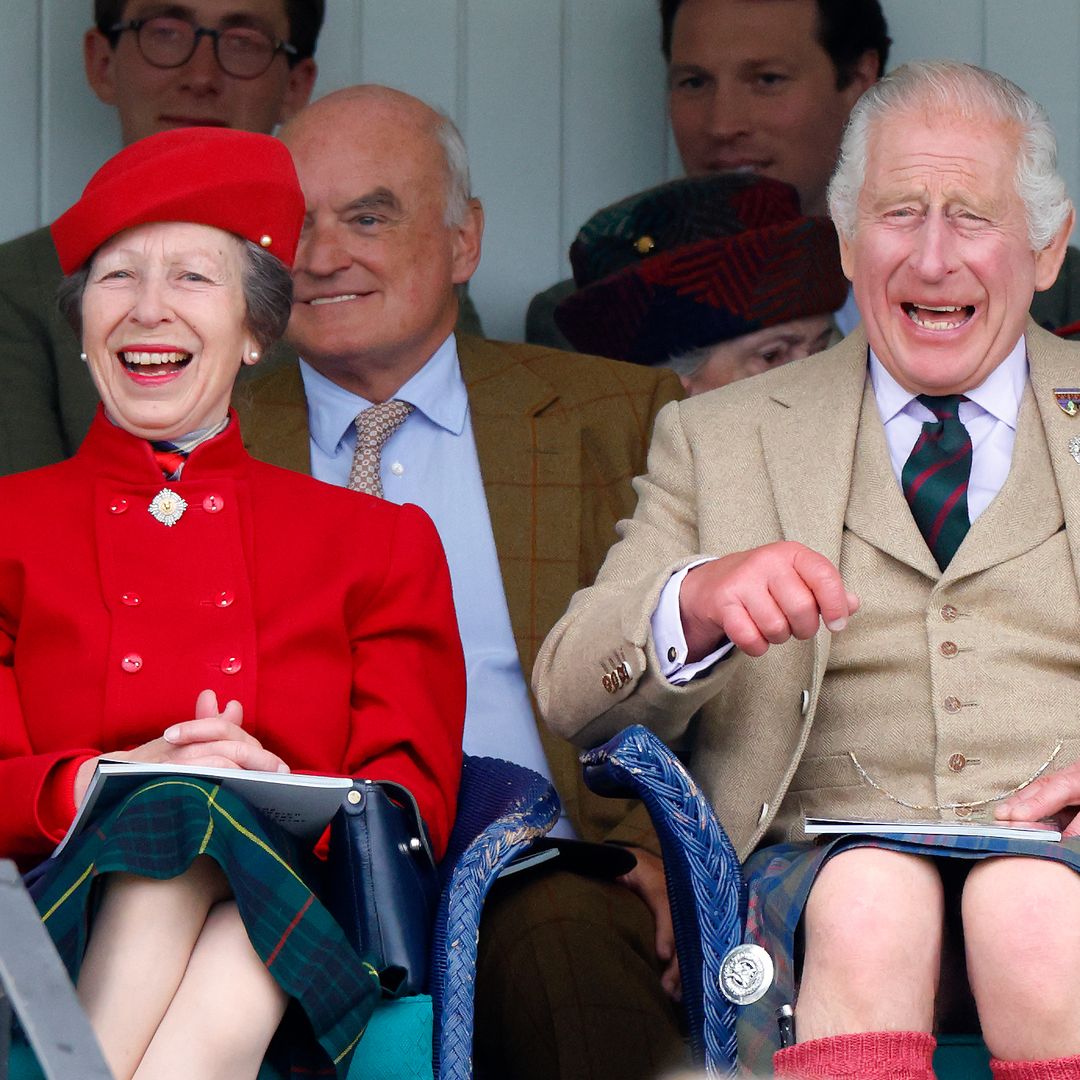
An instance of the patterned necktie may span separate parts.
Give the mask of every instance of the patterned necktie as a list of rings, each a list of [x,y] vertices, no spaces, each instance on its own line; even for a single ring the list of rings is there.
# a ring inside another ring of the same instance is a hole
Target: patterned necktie
[[[401,425],[414,408],[411,404],[397,400],[390,400],[370,407],[358,414],[354,421],[357,432],[357,442],[347,486],[352,489],[383,498],[383,490],[380,473],[381,453],[384,445],[389,438]]]
[[[935,396],[919,395],[918,399],[937,419],[923,424],[922,431],[902,471],[902,488],[915,520],[940,568],[945,569],[963,540],[970,526],[967,497],[972,458],[972,444],[967,431],[958,416],[959,403],[968,399],[961,395]]]
[[[173,444],[165,442],[152,442],[151,446],[154,457],[166,480],[175,480],[179,478],[188,455],[186,452],[177,449]]]

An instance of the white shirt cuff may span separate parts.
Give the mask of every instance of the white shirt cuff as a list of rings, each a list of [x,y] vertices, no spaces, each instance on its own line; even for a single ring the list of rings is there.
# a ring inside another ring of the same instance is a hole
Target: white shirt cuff
[[[726,641],[716,650],[697,662],[685,663],[688,650],[682,624],[680,602],[681,585],[688,572],[694,568],[714,559],[702,558],[688,565],[673,575],[664,586],[651,618],[651,630],[656,653],[659,659],[661,672],[669,682],[675,685],[683,685],[711,667],[731,652],[735,646]]]

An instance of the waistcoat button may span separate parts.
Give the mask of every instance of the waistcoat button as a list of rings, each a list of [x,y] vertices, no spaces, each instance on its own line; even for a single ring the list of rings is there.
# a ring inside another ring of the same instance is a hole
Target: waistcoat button
[[[948,760],[948,768],[954,772],[960,772],[965,768],[967,761],[966,757],[962,754],[958,753],[953,753]]]
[[[957,697],[950,695],[944,699],[944,708],[950,713],[954,713],[959,712],[962,706],[961,702]]]
[[[950,604],[945,604],[940,610],[940,614],[942,619],[948,622],[955,621],[959,616],[959,612],[957,608]]]
[[[958,652],[958,647],[956,643],[951,641],[946,641],[940,645],[939,650],[942,656],[949,658],[955,657]]]

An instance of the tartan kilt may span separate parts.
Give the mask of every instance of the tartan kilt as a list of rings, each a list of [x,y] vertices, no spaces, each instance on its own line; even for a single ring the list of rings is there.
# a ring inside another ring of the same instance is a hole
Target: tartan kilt
[[[161,880],[179,875],[201,853],[215,859],[229,880],[239,912],[255,951],[292,1002],[273,1044],[267,1066],[278,1075],[346,1077],[354,1051],[380,996],[379,976],[373,965],[357,956],[344,933],[302,877],[315,880],[318,862],[289,835],[239,798],[207,780],[167,776],[144,784],[95,822],[36,875],[31,890],[44,923],[73,981],[78,975],[96,908],[95,880],[115,870]]]
[[[774,961],[775,977],[772,986],[758,1002],[739,1008],[737,1024],[740,1066],[756,1075],[772,1076],[772,1055],[780,1048],[775,1010],[782,1005],[796,1002],[796,933],[808,895],[818,872],[832,856],[851,848],[868,846],[939,858],[956,858],[976,860],[992,856],[1020,855],[1061,861],[1080,873],[1080,841],[1072,840],[1059,842],[965,836],[886,838],[878,836],[846,834],[823,842],[782,843],[757,850],[743,866],[748,888],[748,913],[744,941],[762,945]]]

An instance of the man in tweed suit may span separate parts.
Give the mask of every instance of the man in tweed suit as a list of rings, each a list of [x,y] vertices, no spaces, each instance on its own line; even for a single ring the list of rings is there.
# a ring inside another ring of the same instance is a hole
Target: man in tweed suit
[[[386,498],[420,503],[433,516],[447,550],[469,671],[465,750],[511,758],[552,776],[566,812],[557,829],[565,836],[632,846],[639,863],[619,882],[546,868],[522,873],[498,888],[488,902],[478,958],[477,1067],[496,1077],[649,1077],[683,1051],[673,1007],[663,986],[674,991],[670,925],[658,845],[642,807],[595,797],[584,789],[573,748],[539,729],[522,671],[530,670],[538,647],[576,589],[590,582],[614,536],[614,523],[632,508],[631,477],[642,468],[655,412],[680,393],[674,375],[550,350],[454,336],[458,287],[471,277],[480,256],[483,210],[470,193],[464,144],[452,124],[413,97],[380,87],[356,87],[327,96],[303,112],[281,132],[295,159],[309,208],[295,273],[294,310],[287,337],[303,361],[251,383],[238,397],[244,439],[254,456],[345,484],[357,441],[353,419],[393,399],[412,407],[382,448],[377,472]]]
[[[1080,818],[1059,843],[978,838],[805,842],[802,815],[957,822],[1056,815],[1076,800],[1080,736],[1073,690],[1080,665],[1080,409],[1080,354],[1027,319],[1032,294],[1054,282],[1075,216],[1056,168],[1056,144],[1044,112],[1023,91],[997,76],[955,62],[903,67],[867,92],[853,112],[829,204],[865,327],[820,356],[663,410],[635,511],[592,588],[578,595],[541,650],[533,681],[541,709],[554,730],[592,744],[628,723],[644,722],[670,741],[683,739],[695,714],[693,763],[747,867],[751,891],[749,936],[777,954],[778,1004],[797,995],[798,1044],[776,1054],[777,1075],[929,1078],[941,989],[971,994],[997,1077],[1080,1077],[1080,932]],[[769,1065],[747,1051],[754,1033],[740,1029],[740,1048],[752,1066]],[[1067,768],[1008,800],[1041,773]]]

